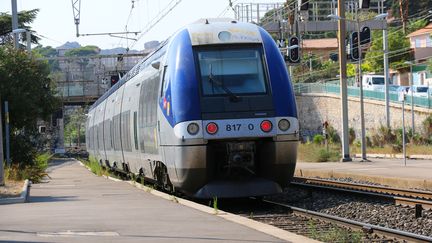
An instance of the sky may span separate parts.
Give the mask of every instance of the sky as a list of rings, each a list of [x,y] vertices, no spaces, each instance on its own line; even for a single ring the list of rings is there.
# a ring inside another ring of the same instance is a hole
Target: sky
[[[146,34],[137,41],[106,36],[84,36],[76,37],[76,27],[74,23],[73,13],[71,0],[17,0],[18,11],[38,8],[40,11],[32,25],[33,30],[43,37],[40,42],[44,46],[58,47],[68,41],[75,41],[83,45],[95,45],[103,49],[109,49],[117,47],[122,47],[139,50],[144,49],[144,43],[153,40],[163,41],[180,28],[201,18],[229,17],[234,19],[234,11],[230,9],[228,0],[181,0],[177,6]],[[80,22],[79,29],[80,34],[88,34],[114,32],[122,32],[126,30],[126,25],[128,31],[140,31],[145,30],[149,22],[153,19],[171,3],[170,7],[178,0],[81,0]],[[284,2],[280,0],[233,0],[233,5],[244,3],[265,3]],[[0,12],[11,13],[11,0],[0,0]],[[127,37],[134,38],[132,33]]]

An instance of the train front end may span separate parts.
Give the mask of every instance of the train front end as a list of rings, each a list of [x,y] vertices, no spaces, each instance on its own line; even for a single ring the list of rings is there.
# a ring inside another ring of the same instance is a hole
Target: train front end
[[[227,198],[269,195],[280,192],[282,187],[286,186],[293,177],[296,162],[299,130],[295,98],[283,58],[270,35],[260,27],[251,24],[231,22],[208,22],[192,25],[187,28],[187,34],[181,44],[188,40],[191,47],[189,51],[178,51],[176,56],[182,60],[176,63],[177,78],[170,84],[168,102],[172,102],[174,132],[182,141],[172,154],[176,173],[173,180],[173,184],[198,198],[210,198],[214,197]]]

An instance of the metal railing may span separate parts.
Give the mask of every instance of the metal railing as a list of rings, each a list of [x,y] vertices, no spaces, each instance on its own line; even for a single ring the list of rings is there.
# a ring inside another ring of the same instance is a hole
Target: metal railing
[[[300,84],[298,83],[293,85],[294,90],[296,94],[319,93],[331,94],[338,95],[340,94],[340,86],[335,84],[309,83],[308,84],[304,83]],[[423,97],[413,96],[413,102],[414,106],[431,109],[432,107],[432,98],[430,95],[427,97]],[[364,98],[367,99],[382,101],[385,102],[385,95],[383,91],[378,91],[368,90],[364,89]],[[359,97],[360,91],[358,87],[350,86],[348,88],[348,96],[353,97]],[[399,94],[395,92],[389,92],[389,98],[390,102],[397,103],[402,103],[398,100]],[[405,104],[411,104],[411,96],[407,94]]]

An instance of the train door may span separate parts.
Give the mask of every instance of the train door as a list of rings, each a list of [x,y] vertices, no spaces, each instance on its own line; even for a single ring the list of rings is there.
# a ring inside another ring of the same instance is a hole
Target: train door
[[[114,148],[113,159],[112,163],[116,163],[113,165],[119,169],[123,168],[121,166],[121,165],[124,161],[123,149],[122,147],[121,120],[122,102],[124,89],[124,85],[119,87],[119,88],[115,93],[115,98],[113,104],[113,117],[112,132],[113,146]]]
[[[105,149],[107,160],[106,158],[105,164],[108,166],[113,166],[113,165],[115,154],[113,142],[113,121],[114,107],[114,103],[116,98],[116,94],[114,93],[107,97],[106,101],[104,119],[104,132],[105,140],[104,138],[105,145]]]
[[[101,148],[101,165],[105,161],[107,160],[106,149],[107,149],[105,145],[106,144],[107,134],[104,132],[106,131],[105,126],[106,125],[105,121],[105,117],[107,100],[106,98],[102,103],[101,105],[103,108],[102,107],[102,112],[100,124],[100,133],[102,134],[102,138],[100,146]]]
[[[104,106],[105,105],[101,104],[95,110],[94,124],[95,140],[95,156],[97,160],[98,161],[102,161],[104,158],[103,134],[103,120]]]
[[[138,173],[141,168],[140,154],[138,144],[138,126],[137,122],[138,116],[138,106],[140,89],[141,83],[139,80],[139,74],[133,78],[126,83],[122,102],[121,122],[122,130],[122,143],[125,162],[128,166],[129,170],[134,173]]]

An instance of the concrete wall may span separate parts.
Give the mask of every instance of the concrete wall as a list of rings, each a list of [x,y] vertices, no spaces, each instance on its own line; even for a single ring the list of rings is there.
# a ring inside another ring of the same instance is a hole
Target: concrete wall
[[[341,129],[341,103],[338,96],[329,94],[304,94],[296,96],[301,133],[302,137],[309,136],[322,132],[322,123],[326,121],[340,133]],[[374,129],[386,124],[385,109],[385,104],[384,102],[365,99],[364,105],[365,115],[365,126],[367,136]],[[360,104],[358,98],[349,98],[348,111],[349,126],[355,129],[357,139],[360,136],[361,129],[360,120]],[[401,104],[396,104],[390,103],[390,123],[392,128],[402,128],[402,113]],[[422,123],[432,112],[432,110],[418,107],[414,107],[414,116],[415,132],[423,131]],[[411,118],[411,105],[405,105],[405,126],[408,130],[412,125]]]

